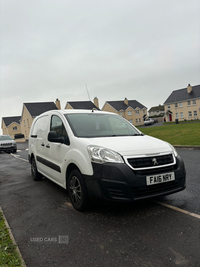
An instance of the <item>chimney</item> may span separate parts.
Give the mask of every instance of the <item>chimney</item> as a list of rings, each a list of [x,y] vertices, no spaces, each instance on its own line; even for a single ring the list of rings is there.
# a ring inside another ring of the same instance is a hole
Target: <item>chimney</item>
[[[187,92],[189,95],[192,91],[192,88],[190,84],[188,84],[187,88]]]
[[[58,99],[56,99],[55,104],[58,109],[61,109],[60,100]]]
[[[128,107],[128,99],[126,97],[124,100],[124,102]]]
[[[98,98],[96,96],[94,99],[94,104],[98,109],[99,107]]]

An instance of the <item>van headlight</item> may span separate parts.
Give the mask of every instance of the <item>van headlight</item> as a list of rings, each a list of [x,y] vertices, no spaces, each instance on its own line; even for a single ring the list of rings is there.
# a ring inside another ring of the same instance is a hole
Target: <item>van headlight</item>
[[[92,162],[101,163],[111,162],[114,163],[124,163],[124,162],[121,156],[116,152],[112,150],[105,148],[97,146],[93,146],[91,145],[87,147],[88,152],[90,156]]]

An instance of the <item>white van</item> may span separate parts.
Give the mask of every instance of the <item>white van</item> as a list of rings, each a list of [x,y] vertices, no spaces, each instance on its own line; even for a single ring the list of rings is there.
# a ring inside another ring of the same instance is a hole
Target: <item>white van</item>
[[[32,176],[34,180],[40,180],[44,176],[48,178],[64,188],[68,189],[69,196],[73,206],[76,210],[83,211],[87,206],[89,201],[95,199],[99,200],[126,201],[134,201],[158,196],[171,194],[179,191],[185,189],[185,182],[186,174],[183,161],[171,145],[163,141],[143,134],[131,124],[120,116],[112,113],[93,110],[53,110],[44,113],[34,119],[31,127],[29,139],[29,161],[31,165]]]

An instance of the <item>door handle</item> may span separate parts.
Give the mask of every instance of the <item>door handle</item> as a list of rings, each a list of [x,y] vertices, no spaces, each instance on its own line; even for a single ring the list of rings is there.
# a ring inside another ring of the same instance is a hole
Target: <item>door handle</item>
[[[41,145],[41,146],[45,146],[43,142]]]
[[[47,147],[45,148],[50,148],[49,144],[45,146]]]

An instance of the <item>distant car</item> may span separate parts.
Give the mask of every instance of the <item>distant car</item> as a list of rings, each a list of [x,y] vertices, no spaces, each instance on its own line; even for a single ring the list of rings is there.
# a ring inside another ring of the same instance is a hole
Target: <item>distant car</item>
[[[150,118],[149,118],[145,120],[144,123],[145,126],[154,124],[154,120]]]
[[[0,135],[0,151],[7,152],[11,152],[16,153],[17,149],[17,145],[15,141],[10,137],[12,136],[6,135]]]

